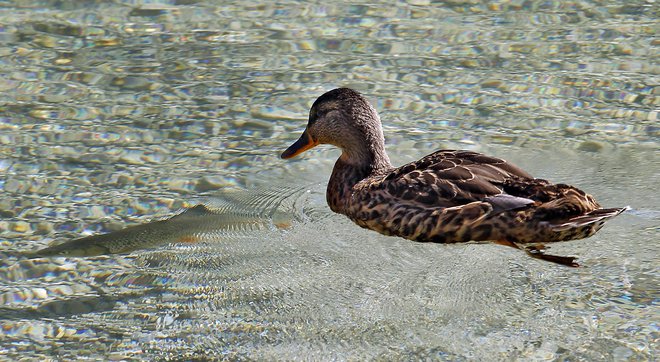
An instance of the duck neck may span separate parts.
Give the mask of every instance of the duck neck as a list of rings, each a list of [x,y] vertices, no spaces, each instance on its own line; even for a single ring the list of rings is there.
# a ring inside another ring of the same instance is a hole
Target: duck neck
[[[326,194],[327,201],[331,209],[335,212],[345,214],[352,196],[353,188],[355,185],[366,178],[380,174],[392,168],[389,158],[384,148],[384,142],[382,139],[380,144],[372,144],[364,149],[357,151],[342,149],[342,154],[336,162],[329,182]]]

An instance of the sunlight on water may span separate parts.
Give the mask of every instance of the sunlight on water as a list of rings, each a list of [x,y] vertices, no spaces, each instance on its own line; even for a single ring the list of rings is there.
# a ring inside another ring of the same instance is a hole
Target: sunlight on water
[[[658,246],[660,207],[657,198],[659,128],[657,5],[651,1],[408,1],[367,3],[217,3],[194,1],[94,2],[25,1],[6,4],[0,14],[0,248],[0,355],[13,359],[185,360],[196,359],[418,360],[653,360],[658,352]],[[414,243],[364,230],[328,210],[324,189],[339,151],[322,146],[295,160],[281,161],[278,155],[300,135],[315,97],[336,86],[350,86],[366,94],[381,114],[390,157],[397,166],[442,148],[470,149],[506,158],[538,177],[574,184],[593,194],[606,207],[629,205],[633,208],[589,239],[551,245],[553,253],[579,256],[583,268],[571,269],[536,261],[513,249],[489,244],[443,245]],[[195,238],[143,238],[119,251],[91,257],[46,257],[29,253],[78,238],[167,219],[201,202],[218,212],[211,231],[192,216],[181,229],[204,229]]]

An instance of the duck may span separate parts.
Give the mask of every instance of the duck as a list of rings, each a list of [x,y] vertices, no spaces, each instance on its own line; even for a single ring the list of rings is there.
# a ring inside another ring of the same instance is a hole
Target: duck
[[[576,257],[547,254],[545,244],[589,237],[601,229],[606,221],[624,212],[628,207],[602,208],[592,196],[573,186],[532,177],[529,173],[502,159],[467,150],[438,150],[422,158],[399,167],[393,167],[385,149],[385,140],[381,121],[377,111],[365,97],[357,91],[349,88],[338,88],[328,91],[317,98],[311,107],[306,127],[299,139],[281,154],[281,158],[290,159],[320,144],[329,144],[340,149],[341,153],[335,164],[327,186],[326,200],[332,211],[346,216],[359,226],[390,236],[396,236],[419,242],[448,243],[491,242],[523,250],[535,258],[577,268]]]

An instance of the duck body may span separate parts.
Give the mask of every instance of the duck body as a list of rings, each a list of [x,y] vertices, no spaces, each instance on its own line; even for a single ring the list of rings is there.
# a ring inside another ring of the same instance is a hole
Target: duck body
[[[505,240],[516,243],[528,243],[551,242],[583,238],[590,236],[596,232],[610,213],[617,214],[619,209],[602,210],[593,197],[574,187],[563,184],[554,184],[542,179],[536,179],[506,161],[470,151],[441,150],[406,165],[362,178],[354,177],[350,166],[337,163],[327,190],[327,201],[333,211],[347,216],[358,225],[388,235],[400,236],[414,241],[448,243],[494,240]]]
[[[375,110],[358,92],[347,88],[340,88],[328,92],[318,98],[312,107],[308,126],[299,140],[282,154],[283,159],[292,157],[320,143],[330,143],[342,149],[342,153],[335,165],[327,189],[327,202],[333,211],[345,215],[360,226],[385,234],[422,242],[452,243],[474,241],[494,241],[513,246],[526,243],[544,243],[584,238],[592,235],[601,228],[606,220],[623,212],[626,208],[602,209],[592,196],[572,186],[564,184],[553,184],[545,180],[534,178],[526,172],[504,160],[469,151],[441,150],[397,168],[391,165],[384,148],[384,138],[379,117]],[[536,257],[574,266],[573,258],[546,255],[533,248]]]

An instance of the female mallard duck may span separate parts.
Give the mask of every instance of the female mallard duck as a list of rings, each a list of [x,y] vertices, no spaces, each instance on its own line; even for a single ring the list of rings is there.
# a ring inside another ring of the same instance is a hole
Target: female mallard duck
[[[282,154],[282,158],[291,158],[319,144],[331,144],[340,148],[342,152],[334,167],[327,189],[327,202],[333,211],[347,216],[360,226],[388,235],[394,235],[421,242],[451,243],[488,240],[518,248],[518,243],[542,243],[584,238],[590,236],[600,229],[606,220],[623,212],[626,208],[602,209],[592,196],[574,187],[564,184],[553,184],[545,180],[533,178],[528,173],[504,160],[469,151],[441,150],[398,168],[393,167],[385,150],[384,137],[379,116],[367,100],[355,90],[340,87],[323,94],[312,105],[307,126],[301,137]],[[544,254],[542,245],[525,249],[533,257],[571,266],[578,266],[574,258]]]

